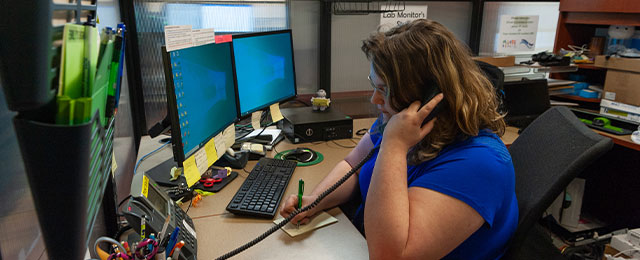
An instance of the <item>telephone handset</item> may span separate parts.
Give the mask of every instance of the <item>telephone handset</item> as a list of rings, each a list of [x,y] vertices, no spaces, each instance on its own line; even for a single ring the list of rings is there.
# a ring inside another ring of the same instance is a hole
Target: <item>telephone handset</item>
[[[422,107],[435,97],[437,95],[441,93],[441,92],[439,88],[440,87],[434,86],[424,95],[424,99],[421,102],[421,107]],[[432,119],[439,113],[442,108],[443,104],[443,101],[440,101],[434,108],[427,117],[423,120],[422,125],[422,126],[427,123]]]
[[[165,232],[158,239],[168,240],[167,234],[179,226],[178,241],[186,242],[181,250],[181,254],[180,260],[193,260],[197,259],[197,243],[194,223],[189,216],[169,198],[167,194],[159,188],[156,183],[145,175],[141,178],[134,178],[131,187],[131,197],[123,209],[123,213],[130,226],[139,234],[141,234],[141,219],[145,218],[145,236],[147,239],[152,232],[157,235],[162,230],[165,220],[170,216],[169,224]]]

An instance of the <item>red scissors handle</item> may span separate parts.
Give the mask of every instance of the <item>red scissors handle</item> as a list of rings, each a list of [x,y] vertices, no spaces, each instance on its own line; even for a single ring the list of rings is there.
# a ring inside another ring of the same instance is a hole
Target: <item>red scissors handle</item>
[[[212,187],[215,183],[223,181],[222,180],[222,178],[201,178],[200,181],[202,184],[203,182],[203,186],[208,188]]]

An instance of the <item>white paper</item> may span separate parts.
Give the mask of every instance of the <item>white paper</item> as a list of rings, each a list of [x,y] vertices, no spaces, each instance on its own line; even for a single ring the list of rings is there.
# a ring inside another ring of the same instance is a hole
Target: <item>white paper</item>
[[[215,42],[215,36],[214,29],[212,28],[209,28],[205,29],[193,29],[192,32],[193,42],[193,46],[198,46]]]
[[[280,228],[285,232],[292,237],[294,237],[314,230],[328,225],[339,221],[336,218],[325,212],[321,212],[321,213],[313,217],[313,219],[309,223],[304,225],[300,225],[298,229],[296,224],[291,223],[293,222],[287,223],[284,227]],[[272,222],[276,224],[280,223],[284,218],[280,217]]]
[[[616,99],[616,94],[615,92],[611,92],[607,91],[606,93],[605,91],[605,99],[614,100]]]
[[[226,145],[226,147],[232,147],[235,142],[235,126],[236,125],[232,124],[230,126],[226,128],[223,132],[223,138]]]
[[[196,165],[201,175],[208,169],[208,160],[207,155],[205,149],[199,149],[194,155]]]
[[[404,5],[404,11],[398,11],[381,13],[380,20],[380,25],[385,29],[389,29],[398,25],[419,19],[426,19],[428,6],[426,5]],[[388,5],[381,5],[381,11],[390,10],[394,10],[401,9],[403,5],[393,4]]]
[[[218,157],[222,157],[226,151],[227,148],[226,143],[223,137],[222,132],[219,133],[219,134],[214,137],[215,143],[214,143]]]
[[[262,115],[262,111],[255,111],[257,112],[253,112],[251,116],[251,124],[254,129],[260,129],[260,120]]]
[[[521,16],[509,15],[502,15],[500,18],[500,25],[497,45],[497,53],[529,52],[535,51],[535,45],[538,27],[539,17],[538,15]]]
[[[273,128],[266,128],[263,133],[262,129],[257,129],[253,131],[244,138],[243,139],[249,138],[255,136],[256,136],[261,132],[262,132],[261,135],[271,135],[272,137],[271,143],[273,143],[276,139],[281,133],[282,130],[281,129]]]
[[[191,47],[193,46],[192,27],[191,25],[173,25],[164,27],[165,33],[165,43],[167,52],[180,49]]]

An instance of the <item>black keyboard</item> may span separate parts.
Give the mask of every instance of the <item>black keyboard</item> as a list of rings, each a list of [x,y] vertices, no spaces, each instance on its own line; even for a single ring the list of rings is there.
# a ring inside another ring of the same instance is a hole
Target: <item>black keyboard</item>
[[[235,214],[252,216],[266,218],[273,218],[277,212],[282,197],[297,164],[293,161],[268,158],[261,158],[242,185],[228,205],[226,209]]]

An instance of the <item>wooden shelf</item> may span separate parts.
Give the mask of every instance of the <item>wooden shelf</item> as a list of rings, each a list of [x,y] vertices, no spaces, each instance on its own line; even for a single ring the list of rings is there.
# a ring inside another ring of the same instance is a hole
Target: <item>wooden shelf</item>
[[[566,13],[566,24],[575,24],[598,25],[610,25],[614,24],[619,25],[636,26],[640,26],[640,15],[636,14],[628,13]]]
[[[599,104],[601,100],[600,98],[586,98],[574,95],[571,95],[562,94],[558,95],[554,95],[551,97],[558,97],[571,100],[580,101],[584,102],[597,103]]]
[[[583,69],[598,70],[606,70],[606,68],[600,67],[598,67],[591,63],[592,64],[575,64],[579,69]]]

